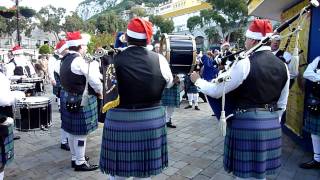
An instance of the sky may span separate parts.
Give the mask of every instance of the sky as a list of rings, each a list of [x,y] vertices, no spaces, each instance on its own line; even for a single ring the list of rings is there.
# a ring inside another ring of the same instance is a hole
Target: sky
[[[78,4],[85,0],[20,0],[20,3],[18,3],[22,6],[27,6],[34,9],[38,11],[43,7],[48,5],[52,5],[55,7],[62,7],[68,10],[66,12],[75,11]],[[14,0],[0,0],[0,6],[11,7],[15,4],[13,1]]]

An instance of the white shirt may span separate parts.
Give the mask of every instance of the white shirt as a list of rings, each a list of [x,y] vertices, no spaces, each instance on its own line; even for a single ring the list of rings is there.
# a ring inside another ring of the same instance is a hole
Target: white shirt
[[[248,57],[231,66],[229,70],[225,72],[220,74],[217,78],[219,79],[222,77],[226,77],[224,76],[229,75],[231,76],[231,80],[226,82],[225,85],[225,92],[226,94],[234,90],[239,87],[248,76],[250,71],[250,61]],[[198,79],[195,83],[196,86],[199,87],[200,91],[214,98],[220,98],[223,94],[223,89],[224,83],[212,83],[202,79]],[[286,83],[283,89],[282,89],[280,97],[277,103],[277,106],[282,109],[280,116],[281,117],[282,112],[285,110],[289,93],[289,87],[290,79],[288,78]],[[262,46],[258,51],[266,50],[270,50],[272,49],[268,46]],[[287,77],[289,77],[289,72],[287,67],[286,65],[287,73]]]
[[[318,65],[318,64],[320,60],[320,56],[319,56],[315,58],[307,67],[303,75],[304,78],[309,80],[313,82],[317,82],[320,81],[320,72],[318,73],[313,70],[316,70]]]
[[[16,66],[20,66],[24,68],[26,66],[28,66],[29,67],[31,76],[35,76],[36,74],[35,70],[33,66],[29,60],[27,60],[27,58],[23,55],[18,55],[14,57],[14,62],[15,60],[16,65],[12,62],[7,64],[5,67],[6,71],[6,75],[9,79],[13,77],[20,77],[22,76],[18,76],[14,75],[14,71],[16,67]]]
[[[15,100],[15,98],[12,93],[10,89],[10,82],[8,78],[2,73],[0,71],[0,82],[1,86],[0,91],[0,106],[10,106],[14,104]]]
[[[48,62],[48,72],[50,80],[55,80],[54,77],[54,72],[58,73],[59,75],[60,73],[60,66],[61,60],[59,59],[58,61],[54,56],[50,56]]]
[[[93,88],[96,93],[98,93],[102,94],[103,87],[100,79],[101,75],[99,67],[99,63],[96,61],[94,61],[90,63],[90,68],[89,72],[88,81],[89,85]],[[88,74],[88,65],[89,65],[78,52],[72,51],[68,52],[72,54],[74,53],[78,53],[80,56],[77,57],[72,61],[71,66],[71,70],[74,74],[87,76]]]

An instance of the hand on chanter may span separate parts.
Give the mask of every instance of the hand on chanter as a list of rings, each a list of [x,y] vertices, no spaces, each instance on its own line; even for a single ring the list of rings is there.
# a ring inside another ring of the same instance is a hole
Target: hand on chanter
[[[198,73],[194,71],[193,72],[190,76],[191,81],[194,83],[199,79],[201,78],[199,74],[200,73]]]

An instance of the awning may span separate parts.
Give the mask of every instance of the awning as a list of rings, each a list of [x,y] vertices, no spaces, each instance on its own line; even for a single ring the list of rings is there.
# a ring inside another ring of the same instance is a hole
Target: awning
[[[273,20],[280,21],[282,12],[286,10],[296,4],[303,1],[304,0],[250,0],[248,3],[248,11],[249,15],[251,15],[266,18]]]

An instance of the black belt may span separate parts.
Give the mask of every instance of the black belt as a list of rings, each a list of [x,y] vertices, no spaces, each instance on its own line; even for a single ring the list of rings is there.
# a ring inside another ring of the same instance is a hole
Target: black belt
[[[267,111],[272,112],[281,110],[281,108],[278,108],[276,104],[266,104],[262,105],[251,105],[241,106],[237,108],[236,107],[236,112],[246,112],[263,111]]]
[[[154,107],[160,106],[162,104],[159,102],[155,102],[153,103],[146,103],[130,104],[121,104],[118,106],[117,107],[117,108],[128,109],[140,109]]]

